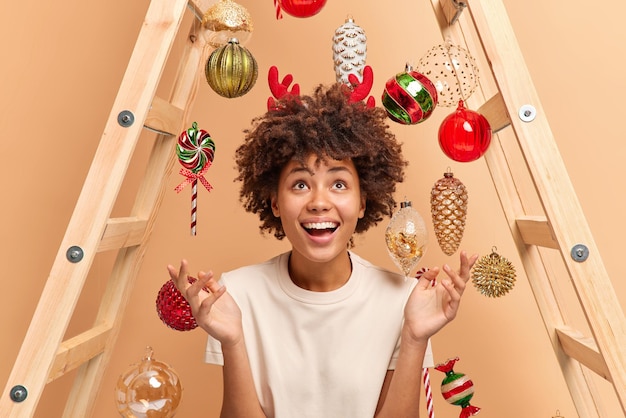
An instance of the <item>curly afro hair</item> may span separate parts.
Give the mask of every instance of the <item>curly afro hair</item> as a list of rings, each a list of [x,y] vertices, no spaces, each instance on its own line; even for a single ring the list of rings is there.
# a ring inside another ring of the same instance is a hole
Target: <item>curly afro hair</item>
[[[359,178],[361,193],[366,199],[365,216],[358,221],[355,232],[362,233],[382,220],[384,216],[390,216],[396,204],[393,196],[397,183],[403,181],[406,162],[402,156],[401,146],[386,123],[386,114],[383,109],[375,107],[367,108],[363,102],[350,103],[348,99],[349,89],[345,84],[337,83],[327,87],[319,85],[311,96],[304,95],[280,101],[277,107],[254,119],[250,129],[246,129],[244,142],[236,151],[235,159],[239,173],[235,181],[241,181],[240,199],[246,211],[259,215],[261,221],[260,232],[273,233],[276,238],[281,239],[285,236],[280,219],[274,216],[271,207],[271,199],[277,191],[280,173],[284,166],[293,160],[303,163],[312,155],[316,155],[319,161],[330,159],[338,160],[351,159],[356,168]]]

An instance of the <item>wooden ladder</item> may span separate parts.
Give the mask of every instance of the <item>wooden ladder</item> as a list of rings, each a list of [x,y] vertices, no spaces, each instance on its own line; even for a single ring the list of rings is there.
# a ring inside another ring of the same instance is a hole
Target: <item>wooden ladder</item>
[[[504,212],[550,339],[579,416],[583,418],[606,418],[600,396],[593,381],[592,371],[612,384],[622,409],[626,413],[626,320],[568,175],[501,0],[431,0],[436,17],[444,39],[467,49],[475,57],[478,52],[482,53],[485,63],[481,68],[490,79],[468,100],[470,107],[483,114],[489,121],[494,132],[503,131],[494,137],[485,158]],[[573,327],[566,308],[567,303],[578,305],[587,323],[589,336]],[[566,299],[558,285],[564,280],[570,282],[576,297]]]
[[[199,31],[201,17],[213,1],[207,0],[152,0],[149,7],[94,158],[30,325],[0,401],[0,417],[32,417],[45,385],[80,366],[65,408],[63,417],[87,417],[91,415],[100,382],[112,352],[132,286],[138,273],[174,160],[173,151],[178,134],[187,124],[187,113],[193,103],[205,41],[194,35]],[[62,341],[95,256],[98,252],[117,250],[117,256],[93,327],[77,336]],[[143,127],[158,132],[130,216],[117,218],[110,217]],[[170,52],[188,9],[194,16],[169,99],[165,100],[155,95]]]
[[[194,18],[170,99],[160,99],[154,95],[187,6],[199,17],[210,5],[208,0],[152,0],[97,151],[26,336],[0,401],[0,416],[4,418],[32,416],[46,384],[80,366],[64,412],[65,417],[88,417],[118,333],[130,290],[138,272],[173,162],[173,148],[176,136],[185,126],[187,112],[193,101],[204,42],[194,36],[199,22]],[[480,50],[484,55],[493,82],[481,81],[481,90],[473,94],[467,104],[487,117],[496,135],[485,158],[521,259],[558,360],[580,417],[603,417],[601,399],[593,384],[591,371],[613,384],[622,409],[626,412],[626,321],[561,158],[501,0],[471,0],[470,4],[456,0],[431,0],[444,39],[464,47],[474,55]],[[95,254],[107,250],[119,250],[93,329],[62,342]],[[109,218],[141,131],[144,126],[161,133],[157,137],[131,215],[123,218]],[[557,258],[572,285],[589,329],[589,337],[573,328],[566,317],[565,300],[558,290],[559,275],[554,273],[550,252],[561,255]],[[514,142],[503,139],[506,131],[513,133]],[[515,153],[521,153],[521,164],[516,163]]]

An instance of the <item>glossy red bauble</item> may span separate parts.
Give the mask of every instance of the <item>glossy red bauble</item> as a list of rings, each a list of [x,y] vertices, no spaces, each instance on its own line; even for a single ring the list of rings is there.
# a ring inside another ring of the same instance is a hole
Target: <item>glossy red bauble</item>
[[[283,11],[288,14],[295,17],[301,18],[305,18],[310,17],[319,13],[326,3],[326,0],[278,0],[278,4]]]
[[[198,326],[191,312],[190,306],[172,280],[168,280],[161,288],[156,299],[156,306],[159,317],[167,326],[175,330],[182,331],[187,331],[195,329]],[[197,279],[189,278],[190,283]]]
[[[462,99],[455,112],[446,117],[441,124],[438,133],[439,143],[442,150],[449,158],[459,162],[471,162],[481,157],[487,150],[491,142],[492,132],[489,124],[486,118],[479,113],[465,108]]]

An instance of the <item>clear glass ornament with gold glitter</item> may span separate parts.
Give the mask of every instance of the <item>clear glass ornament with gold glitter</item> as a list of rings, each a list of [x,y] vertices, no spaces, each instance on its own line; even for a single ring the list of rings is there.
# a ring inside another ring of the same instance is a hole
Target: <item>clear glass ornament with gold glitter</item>
[[[504,295],[512,289],[515,283],[516,279],[515,267],[511,262],[497,253],[495,246],[490,254],[479,259],[472,268],[471,277],[473,284],[481,294],[490,297],[499,297]]]
[[[424,220],[417,210],[413,208],[410,201],[401,202],[401,208],[392,217],[387,227],[385,236],[387,248],[390,256],[399,269],[408,277],[411,271],[418,263],[424,254],[428,240],[428,234]]]

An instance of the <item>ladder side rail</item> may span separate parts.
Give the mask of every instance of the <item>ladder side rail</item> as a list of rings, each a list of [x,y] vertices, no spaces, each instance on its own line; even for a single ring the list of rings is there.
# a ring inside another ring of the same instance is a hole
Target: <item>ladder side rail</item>
[[[501,92],[509,114],[517,114],[523,105],[532,105],[536,110],[536,118],[527,123],[518,118],[511,119],[514,132],[530,171],[547,217],[551,224],[565,264],[600,352],[606,361],[612,382],[622,408],[626,413],[626,354],[622,351],[626,344],[626,320],[588,225],[551,131],[501,0],[483,0],[469,3],[469,9]],[[583,262],[576,262],[569,251],[579,244],[585,244],[590,256]]]
[[[142,262],[149,240],[168,182],[174,163],[174,147],[178,136],[163,134],[159,134],[154,142],[146,169],[130,215],[147,220],[147,226],[140,244],[135,247],[123,249],[119,252],[101,302],[100,308],[95,321],[96,325],[103,323],[111,323],[111,329],[103,352],[80,367],[65,408],[64,417],[82,416],[87,417],[92,415],[101,382],[113,352],[114,346],[120,331],[123,318],[136,278],[140,271]],[[198,83],[199,66],[203,55],[204,41],[197,37],[199,22],[194,18],[184,46],[183,55],[180,61],[170,99],[171,104],[184,110],[177,132],[183,129],[194,100]]]
[[[559,307],[559,299],[555,293],[559,291],[552,283],[541,254],[536,247],[527,245],[517,224],[520,218],[526,219],[524,204],[520,195],[528,192],[516,184],[514,172],[510,164],[515,164],[506,157],[512,153],[506,149],[506,141],[501,141],[500,136],[495,134],[489,149],[484,157],[495,187],[515,243],[555,353],[559,362],[572,397],[581,416],[590,417],[601,417],[599,404],[595,401],[599,396],[588,372],[577,362],[573,361],[562,351],[555,329],[563,327],[566,322],[565,314]],[[466,18],[467,13],[460,17],[456,15],[456,24],[449,24],[453,7],[449,5],[452,0],[431,0],[436,17],[444,39],[449,39],[456,44],[463,46],[470,51],[484,50],[475,33],[476,29],[471,21]],[[469,105],[492,102],[496,98],[498,102],[503,101],[500,91],[487,100],[486,96],[492,93],[478,89],[469,100]],[[504,116],[498,116],[499,129],[505,128]],[[481,88],[488,91],[491,86],[483,86],[490,82],[481,78]]]
[[[172,18],[177,15],[176,10],[184,8],[187,3],[183,0],[151,3],[132,56],[100,142],[44,289],[0,402],[0,417],[32,416],[39,400],[61,341],[66,330],[92,263],[107,221],[118,193],[152,99],[161,73],[150,69],[161,67],[170,48],[160,48],[162,38],[171,38],[178,28]],[[136,123],[123,128],[117,121],[119,111],[133,109]],[[23,385],[28,391],[28,397],[22,402],[13,402],[8,395],[15,385]],[[68,248],[78,246],[72,258],[68,256]],[[150,72],[153,76],[143,79],[138,75]]]

